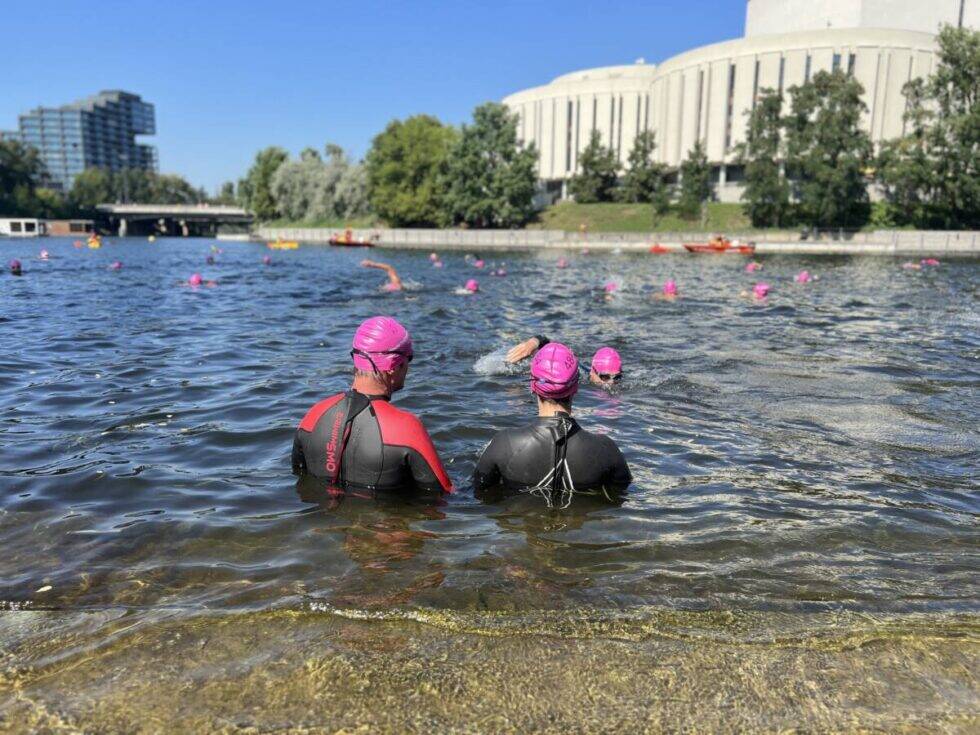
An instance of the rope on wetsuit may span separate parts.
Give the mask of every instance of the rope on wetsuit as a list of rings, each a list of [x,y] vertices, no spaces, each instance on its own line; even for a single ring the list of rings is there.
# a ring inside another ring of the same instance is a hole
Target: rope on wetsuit
[[[342,467],[343,456],[349,440],[353,423],[359,414],[371,405],[370,399],[364,395],[356,391],[350,391],[346,412],[341,443],[336,456],[335,469],[331,482],[332,486],[336,487],[340,478]]]
[[[570,507],[575,488],[567,461],[567,442],[572,421],[564,416],[558,416],[557,426],[548,428],[554,442],[553,461],[553,467],[546,476],[535,486],[526,490],[532,495],[539,495],[544,499],[548,508],[564,509]]]

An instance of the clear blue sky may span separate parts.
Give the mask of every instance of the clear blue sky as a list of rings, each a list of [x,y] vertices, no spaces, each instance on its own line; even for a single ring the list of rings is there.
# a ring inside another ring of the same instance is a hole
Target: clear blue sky
[[[266,1],[188,0],[28,0],[3,3],[3,35],[0,68],[0,129],[16,129],[18,114],[40,104],[54,106],[106,89],[126,89],[157,105],[157,135],[146,140],[158,147],[161,171],[180,174],[209,189],[243,174],[257,149],[273,143],[294,151],[335,141],[357,158],[364,155],[372,138],[389,120],[425,112],[455,124],[465,121],[475,106],[581,68],[634,62],[640,56],[653,63],[697,46],[742,35],[745,0],[562,1],[404,2],[289,0]]]

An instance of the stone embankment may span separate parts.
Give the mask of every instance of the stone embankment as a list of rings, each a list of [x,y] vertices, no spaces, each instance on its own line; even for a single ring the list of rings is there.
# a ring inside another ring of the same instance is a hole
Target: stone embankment
[[[352,230],[354,240],[370,240],[379,247],[399,249],[431,249],[482,252],[510,250],[565,250],[586,248],[596,251],[648,252],[655,244],[671,252],[684,252],[683,243],[705,243],[709,237],[703,233],[581,233],[546,230],[377,229]],[[728,234],[733,239],[756,244],[758,254],[784,253],[821,255],[828,254],[855,254],[893,256],[980,257],[980,232],[900,231],[850,232],[827,232],[804,238],[799,231],[773,231],[764,233]],[[261,241],[292,240],[314,244],[324,244],[339,231],[325,228],[259,228],[252,236]]]

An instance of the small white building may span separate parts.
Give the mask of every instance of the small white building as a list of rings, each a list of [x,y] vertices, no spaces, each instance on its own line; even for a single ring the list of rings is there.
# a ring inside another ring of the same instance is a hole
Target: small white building
[[[0,218],[0,237],[37,237],[45,234],[44,224],[41,220],[32,218]]]

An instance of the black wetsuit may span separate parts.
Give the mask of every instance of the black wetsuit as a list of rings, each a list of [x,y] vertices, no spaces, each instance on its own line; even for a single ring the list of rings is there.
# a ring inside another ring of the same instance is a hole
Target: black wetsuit
[[[295,475],[308,474],[327,480],[334,486],[382,490],[415,489],[453,491],[452,484],[421,421],[413,415],[392,406],[384,396],[366,396],[355,391],[338,394],[318,403],[309,410],[296,431],[292,454],[292,468]]]
[[[567,414],[553,417],[539,417],[529,426],[499,431],[485,449],[474,470],[474,486],[478,496],[493,488],[527,491],[542,495],[550,505],[568,505],[573,492],[604,496],[611,500],[625,491],[632,478],[625,459],[612,439],[585,431]]]

